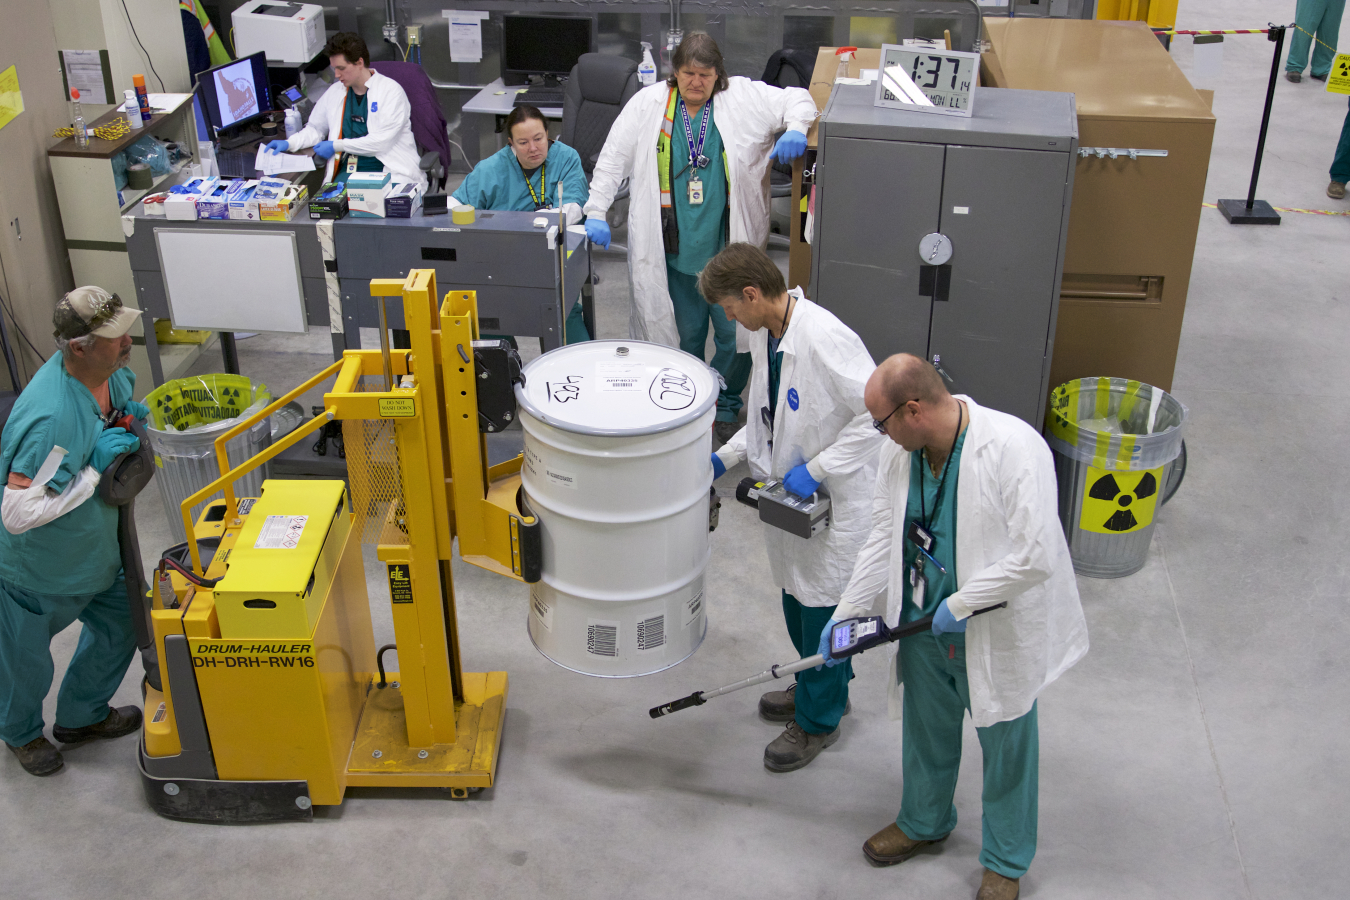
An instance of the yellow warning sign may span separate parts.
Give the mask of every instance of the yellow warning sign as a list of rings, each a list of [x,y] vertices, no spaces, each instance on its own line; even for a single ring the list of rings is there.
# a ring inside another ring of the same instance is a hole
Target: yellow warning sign
[[[378,410],[381,418],[412,417],[416,415],[414,398],[379,398],[378,403]]]
[[[1115,471],[1089,467],[1086,482],[1087,492],[1083,499],[1079,525],[1082,530],[1102,534],[1124,534],[1140,530],[1150,525],[1153,521],[1162,484],[1163,468],[1137,472]]]
[[[1335,58],[1327,80],[1327,92],[1346,95],[1350,95],[1350,53],[1339,53]]]

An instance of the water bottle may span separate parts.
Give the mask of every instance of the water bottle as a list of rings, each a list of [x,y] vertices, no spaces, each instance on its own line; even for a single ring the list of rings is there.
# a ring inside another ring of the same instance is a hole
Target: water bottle
[[[72,88],[70,93],[72,109],[74,137],[80,149],[89,149],[89,140],[83,115],[79,89]]]

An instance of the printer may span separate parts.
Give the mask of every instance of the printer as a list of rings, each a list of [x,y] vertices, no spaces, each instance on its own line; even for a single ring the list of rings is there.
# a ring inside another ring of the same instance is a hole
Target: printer
[[[232,24],[237,58],[263,51],[269,64],[282,63],[300,65],[308,63],[323,50],[326,37],[323,6],[318,4],[290,2],[283,0],[249,0],[232,13]]]

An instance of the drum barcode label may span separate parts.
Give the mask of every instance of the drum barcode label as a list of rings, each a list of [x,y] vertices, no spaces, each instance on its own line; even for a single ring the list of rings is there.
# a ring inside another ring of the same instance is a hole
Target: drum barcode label
[[[698,594],[686,602],[685,627],[689,627],[698,621],[703,605],[703,593],[701,590]]]
[[[638,646],[638,651],[646,651],[656,649],[665,645],[664,624],[664,614],[638,621],[636,629]]]
[[[536,618],[538,619],[545,629],[551,632],[552,628],[552,608],[540,597],[536,594],[532,593],[531,600],[532,609]]]
[[[593,655],[612,657],[618,657],[618,636],[619,626],[617,622],[608,622],[592,620],[588,620],[587,635],[587,652]]]

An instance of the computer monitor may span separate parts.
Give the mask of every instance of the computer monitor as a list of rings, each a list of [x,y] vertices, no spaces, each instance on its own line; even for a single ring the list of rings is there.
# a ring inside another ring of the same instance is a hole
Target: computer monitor
[[[576,64],[579,56],[592,50],[593,21],[591,17],[508,15],[503,18],[502,78],[506,84],[524,84],[531,75],[544,76],[546,80],[559,80],[567,76]]]
[[[200,72],[197,77],[197,85],[205,117],[214,131],[235,130],[263,117],[273,109],[265,55],[263,50],[235,61]]]

